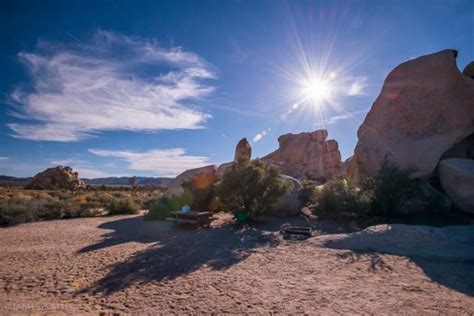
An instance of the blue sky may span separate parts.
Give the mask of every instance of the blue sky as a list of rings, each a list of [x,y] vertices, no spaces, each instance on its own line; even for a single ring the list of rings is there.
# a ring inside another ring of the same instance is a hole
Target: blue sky
[[[235,145],[240,138],[247,137],[252,143],[254,157],[262,156],[276,149],[278,135],[327,128],[330,138],[338,140],[343,159],[351,155],[357,139],[356,131],[376,97],[388,72],[401,62],[447,48],[459,49],[458,66],[461,70],[474,58],[474,1],[183,1],[2,1],[0,5],[0,93],[0,174],[28,176],[56,164],[69,165],[77,169],[84,178],[117,175],[172,176],[186,169],[212,163],[219,164],[233,159]],[[319,91],[317,97],[308,91],[308,85]]]

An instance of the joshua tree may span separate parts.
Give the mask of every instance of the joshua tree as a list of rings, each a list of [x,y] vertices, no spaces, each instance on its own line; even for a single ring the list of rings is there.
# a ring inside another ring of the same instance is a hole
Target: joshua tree
[[[129,185],[131,185],[132,189],[132,194],[133,196],[136,195],[137,184],[137,180],[136,176],[134,176],[129,178]]]

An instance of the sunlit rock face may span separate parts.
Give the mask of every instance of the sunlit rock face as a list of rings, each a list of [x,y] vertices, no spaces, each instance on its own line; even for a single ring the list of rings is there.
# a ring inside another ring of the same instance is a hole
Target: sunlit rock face
[[[382,90],[358,131],[358,142],[354,151],[354,155],[348,163],[347,170],[351,176],[357,173],[374,174],[378,169],[385,156],[394,161],[402,168],[415,167],[417,177],[428,177],[434,172],[441,156],[451,148],[474,133],[474,80],[468,76],[460,72],[456,64],[457,51],[452,50],[444,50],[439,52],[414,59],[401,64],[391,71],[385,81]],[[470,70],[466,69],[465,73],[469,74]]]
[[[210,165],[206,166],[187,170],[182,173],[175,178],[173,180],[166,191],[163,196],[169,198],[174,195],[179,196],[184,193],[183,183],[190,181],[193,181],[192,185],[196,186],[200,189],[205,189],[212,185],[213,185],[217,170],[217,165]]]
[[[86,187],[83,181],[79,179],[78,171],[76,173],[71,167],[65,166],[56,166],[58,167],[49,168],[39,173],[34,176],[31,182],[28,186],[28,188],[38,190],[54,190],[58,189],[75,190],[82,189]]]
[[[341,155],[339,151],[337,141],[333,140],[326,140],[328,134],[326,130],[319,130],[312,132],[308,132],[297,134],[287,134],[279,137],[279,149],[262,158],[263,161],[278,166],[283,174],[299,179],[309,179],[324,182],[328,180],[340,171],[341,165]]]

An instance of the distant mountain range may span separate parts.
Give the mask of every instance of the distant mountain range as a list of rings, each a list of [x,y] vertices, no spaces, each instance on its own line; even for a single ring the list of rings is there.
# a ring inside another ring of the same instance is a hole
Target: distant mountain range
[[[128,185],[129,177],[109,177],[105,178],[94,178],[96,179],[81,178],[86,184],[93,185]],[[174,178],[156,177],[137,177],[137,185],[153,185],[168,186]],[[8,182],[27,183],[31,181],[33,177],[14,177],[10,176],[0,175],[0,182]]]
[[[95,185],[129,185],[129,177],[108,177],[106,178],[94,178],[96,179],[81,178],[86,184]],[[168,186],[174,178],[170,178],[158,177],[157,178],[151,177],[137,177],[137,185],[155,185]]]
[[[32,179],[32,177],[27,177],[23,178],[19,177],[14,177],[10,176],[0,175],[0,182],[30,182]]]

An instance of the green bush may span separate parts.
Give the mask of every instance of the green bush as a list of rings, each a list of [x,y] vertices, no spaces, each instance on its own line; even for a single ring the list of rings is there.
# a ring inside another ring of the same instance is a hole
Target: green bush
[[[362,216],[366,215],[370,208],[372,198],[370,192],[364,191],[357,186],[355,181],[350,181],[344,178],[340,177],[327,182],[322,188],[317,188],[314,193],[314,198],[313,213],[321,217],[331,218],[354,217]]]
[[[108,208],[109,212],[110,215],[127,214],[138,214],[140,209],[140,206],[134,202],[132,198],[124,197],[126,198],[121,198],[113,200],[110,204]]]
[[[217,195],[224,210],[230,211],[239,218],[251,220],[258,215],[266,212],[274,205],[278,198],[284,194],[289,190],[289,186],[280,176],[278,169],[272,166],[265,166],[261,160],[255,160],[250,162],[244,162],[234,163],[227,172],[223,174],[221,181],[217,184],[216,189]],[[244,214],[247,216],[242,216],[238,214]]]
[[[443,194],[432,187],[429,183],[415,178],[414,175],[415,169],[411,168],[403,169],[399,168],[397,164],[385,158],[377,174],[373,177],[368,179],[365,184],[367,190],[372,192],[373,196],[372,205],[370,214],[373,215],[387,217],[397,217],[422,215],[439,213],[444,214],[449,213],[452,205],[449,199]]]
[[[185,189],[181,195],[174,195],[169,198],[165,197],[152,201],[150,205],[149,211],[144,218],[147,220],[162,220],[170,216],[172,212],[180,210],[182,206],[187,205],[191,205],[193,200],[191,192],[189,190]]]
[[[385,158],[379,170],[375,176],[365,180],[365,190],[372,192],[373,196],[372,204],[370,213],[373,215],[382,216],[398,216],[404,212],[401,208],[403,202],[415,196],[420,190],[420,182],[413,177],[414,169],[400,169],[397,164]]]

